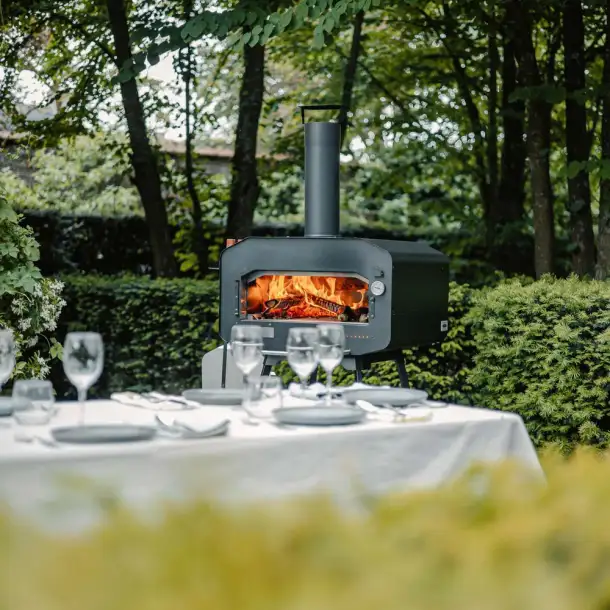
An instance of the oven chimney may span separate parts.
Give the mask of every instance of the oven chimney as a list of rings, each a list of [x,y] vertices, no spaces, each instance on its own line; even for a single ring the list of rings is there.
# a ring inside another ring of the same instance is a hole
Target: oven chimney
[[[305,237],[337,237],[339,233],[340,203],[339,179],[341,130],[342,126],[337,122],[305,122],[305,110],[340,110],[342,106],[332,105],[317,105],[313,106],[300,106],[305,140]]]

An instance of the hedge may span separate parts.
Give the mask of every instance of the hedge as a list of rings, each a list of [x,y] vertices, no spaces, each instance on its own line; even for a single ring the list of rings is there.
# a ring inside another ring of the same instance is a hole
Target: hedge
[[[107,217],[96,215],[62,214],[54,211],[23,210],[23,223],[32,228],[41,250],[41,270],[44,275],[64,274],[77,272],[110,275],[129,273],[141,275],[151,274],[152,266],[152,256],[148,243],[148,231],[145,219],[139,216]],[[342,234],[347,237],[412,240],[425,240],[452,258],[452,273],[456,281],[483,284],[494,275],[494,266],[482,241],[470,232],[443,231],[410,233],[367,227],[342,230]],[[491,258],[510,263],[512,269],[507,271],[533,275],[533,242],[530,235],[521,235],[518,248],[511,242],[510,253],[497,253]],[[297,236],[303,234],[303,226],[296,224],[268,224],[254,227],[253,234],[257,236]],[[205,228],[206,235],[218,249],[224,237],[224,226],[212,224]],[[175,238],[181,227],[171,226]]]
[[[103,525],[79,534],[45,536],[12,515],[0,519],[0,569],[7,575],[0,590],[0,606],[12,610],[56,610],[65,608],[167,610],[305,610],[475,610],[606,610],[610,605],[610,529],[607,525],[610,496],[610,463],[586,454],[570,461],[544,461],[548,484],[535,483],[521,471],[505,466],[490,471],[475,470],[445,489],[380,498],[362,498],[360,513],[347,515],[324,498],[302,499],[281,505],[225,507],[203,499],[162,509],[155,520],[100,503],[106,515]]]
[[[584,281],[574,277],[564,280],[557,280],[547,277],[537,282],[508,281],[491,290],[482,292],[466,320],[473,333],[476,346],[475,365],[468,378],[474,389],[474,400],[481,405],[517,412],[522,416],[535,443],[558,442],[565,451],[578,443],[607,446],[610,439],[610,282]]]
[[[567,451],[578,443],[606,447],[610,440],[610,282],[546,278],[538,282],[507,280],[492,288],[478,289],[452,283],[450,293],[449,336],[442,344],[405,351],[411,386],[427,390],[432,398],[517,412],[522,416],[536,445],[555,442]],[[106,370],[94,393],[103,397],[118,389],[177,391],[200,385],[200,362],[203,352],[218,344],[215,332],[218,302],[218,283],[189,280],[153,280],[133,277],[112,279],[86,276],[66,276],[64,297],[67,303],[60,319],[60,339],[66,330],[81,329],[100,330],[107,344]],[[364,375],[369,383],[398,385],[398,375],[393,362],[376,365]],[[53,379],[62,396],[69,387],[59,366],[53,370]],[[352,383],[354,374],[338,368],[334,384]],[[278,371],[286,381],[293,377],[286,364]]]
[[[67,303],[60,317],[58,335],[62,340],[66,332],[73,330],[87,330],[101,332],[105,343],[105,366],[103,375],[91,392],[91,396],[107,396],[118,389],[179,391],[189,387],[201,387],[201,359],[204,353],[216,345],[214,327],[217,317],[218,286],[216,282],[201,282],[193,280],[154,280],[143,277],[64,276],[65,287],[63,296]],[[59,362],[52,370],[52,379],[60,396],[73,395]]]

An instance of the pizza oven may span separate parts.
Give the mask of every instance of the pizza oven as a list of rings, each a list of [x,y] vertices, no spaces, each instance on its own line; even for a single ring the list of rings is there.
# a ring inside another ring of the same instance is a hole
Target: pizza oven
[[[238,241],[223,251],[220,258],[220,335],[225,342],[229,342],[234,324],[255,324],[263,327],[265,355],[269,366],[283,359],[289,329],[295,325],[311,325],[330,322],[343,325],[346,337],[345,367],[357,370],[358,379],[371,363],[382,360],[396,360],[403,385],[407,385],[402,349],[444,341],[448,331],[449,259],[423,242],[346,238],[339,236],[339,177],[341,124],[331,122],[305,122],[305,109],[337,109],[333,106],[301,107],[305,134],[305,237],[251,237]]]

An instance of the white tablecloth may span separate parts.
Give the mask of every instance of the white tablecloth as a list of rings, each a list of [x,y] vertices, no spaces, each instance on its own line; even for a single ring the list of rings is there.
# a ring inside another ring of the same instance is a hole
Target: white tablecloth
[[[192,411],[170,414],[186,421],[208,422],[227,416],[232,422],[229,437],[199,440],[156,439],[149,442],[113,445],[67,446],[49,448],[38,443],[26,444],[15,440],[16,425],[0,427],[0,500],[19,513],[55,528],[87,526],[99,517],[100,500],[116,496],[130,506],[140,509],[195,496],[205,496],[221,501],[254,501],[283,498],[317,491],[328,492],[341,499],[359,492],[376,494],[388,491],[436,486],[457,476],[474,463],[515,459],[539,473],[541,468],[521,418],[513,414],[456,406],[433,409],[433,420],[400,424],[383,421],[370,421],[351,427],[281,429],[266,423],[256,426],[244,424],[242,412],[228,407],[205,407]],[[90,401],[87,406],[87,423],[127,421],[135,423],[153,423],[154,412],[109,401]],[[76,423],[77,404],[59,403],[59,413],[52,422],[52,426]],[[21,432],[48,434],[48,430],[19,426]]]

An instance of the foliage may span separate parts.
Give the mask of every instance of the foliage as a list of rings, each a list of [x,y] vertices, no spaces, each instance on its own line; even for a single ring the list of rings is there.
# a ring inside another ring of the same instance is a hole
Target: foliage
[[[475,607],[502,610],[580,609],[602,610],[609,605],[607,557],[610,553],[610,530],[606,527],[610,469],[609,462],[587,452],[565,462],[554,457],[545,459],[546,486],[513,464],[472,470],[455,483],[440,489],[390,495],[377,499],[355,493],[351,497],[362,510],[354,516],[321,497],[257,506],[224,507],[204,498],[164,508],[157,519],[134,514],[123,508],[106,508],[104,524],[71,536],[44,535],[9,515],[0,520],[1,568],[16,576],[6,580],[0,595],[1,604],[14,610],[55,610],[68,607],[143,608],[161,610],[208,608],[234,610],[315,608],[319,610],[369,610],[376,607],[386,610],[469,610]]]
[[[105,133],[94,137],[80,136],[70,140],[62,140],[56,148],[36,150],[30,159],[24,160],[31,175],[30,185],[9,170],[0,171],[0,187],[14,208],[32,210],[41,209],[72,213],[83,213],[108,215],[141,213],[141,203],[135,187],[129,182],[130,167],[124,138]]]
[[[561,281],[546,277],[540,281],[523,284],[520,280],[511,280],[481,295],[467,318],[467,324],[472,325],[476,348],[475,365],[469,378],[476,403],[489,407],[512,411],[522,416],[535,443],[557,442],[565,451],[577,444],[607,446],[610,439],[610,292],[610,283],[579,280],[573,277]]]
[[[13,377],[45,378],[49,372],[49,361],[60,354],[60,347],[54,339],[48,339],[45,334],[54,330],[61,310],[65,303],[61,298],[62,283],[56,280],[43,278],[35,264],[39,257],[39,251],[31,230],[18,225],[19,217],[12,209],[5,198],[0,195],[0,328],[8,328],[13,330],[17,346],[17,362]]]
[[[113,391],[129,389],[140,390],[164,389],[179,392],[187,387],[200,387],[201,376],[200,363],[203,353],[216,345],[213,329],[217,314],[218,283],[187,280],[154,280],[144,277],[104,277],[68,275],[62,278],[65,283],[65,297],[67,304],[59,321],[59,335],[74,330],[85,330],[101,332],[105,343],[105,367],[103,375],[94,388],[94,394],[106,396]],[[59,367],[52,372],[55,385],[61,396],[68,387],[62,371]]]

